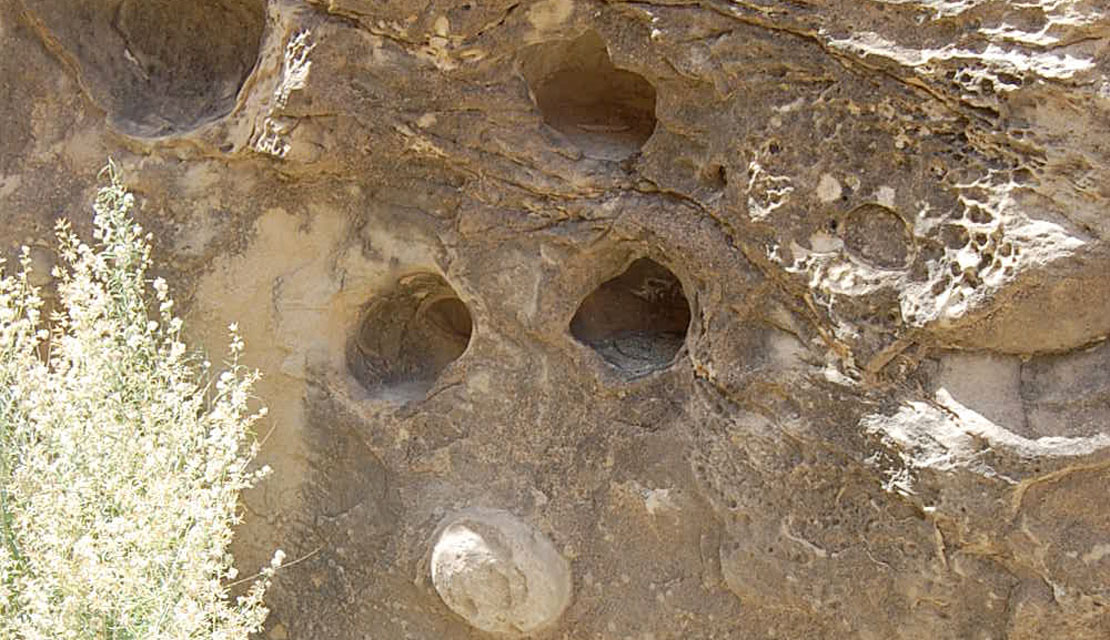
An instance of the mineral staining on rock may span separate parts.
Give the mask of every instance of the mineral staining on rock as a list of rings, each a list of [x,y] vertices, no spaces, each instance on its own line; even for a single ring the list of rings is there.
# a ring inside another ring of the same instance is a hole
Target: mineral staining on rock
[[[570,602],[572,586],[569,564],[558,552],[546,536],[506,512],[491,510],[473,510],[453,517],[440,533],[431,554],[431,580],[437,592],[447,606],[473,626],[487,632],[516,636],[535,633],[556,621]]]

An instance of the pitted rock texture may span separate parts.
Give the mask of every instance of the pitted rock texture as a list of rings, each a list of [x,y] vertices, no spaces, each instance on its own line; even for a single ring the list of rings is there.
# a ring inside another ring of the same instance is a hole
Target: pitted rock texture
[[[281,546],[292,560],[270,593],[269,639],[466,639],[489,637],[437,591],[430,551],[446,523],[464,513],[504,512],[542,534],[569,566],[572,597],[563,612],[524,634],[536,638],[1105,638],[1110,636],[1110,347],[1110,61],[1108,8],[1092,0],[823,0],[817,1],[379,0],[17,0],[0,3],[0,234],[10,251],[29,243],[37,264],[52,264],[50,228],[62,214],[86,230],[96,172],[110,154],[123,168],[194,339],[220,354],[227,324],[237,320],[271,414],[261,459],[277,472],[244,500],[246,518],[234,547],[247,575]]]
[[[431,578],[436,590],[447,606],[478,629],[501,635],[518,636],[534,633],[555,622],[570,602],[572,586],[570,567],[545,536],[507,513],[493,510],[480,510],[454,516],[438,535],[431,554]]]

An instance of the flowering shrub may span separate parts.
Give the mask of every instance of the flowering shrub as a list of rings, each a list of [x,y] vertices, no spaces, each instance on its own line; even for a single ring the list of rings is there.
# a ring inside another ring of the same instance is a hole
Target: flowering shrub
[[[268,612],[262,598],[282,557],[280,551],[239,598],[231,599],[227,588],[236,575],[229,552],[239,493],[269,471],[249,468],[258,446],[249,428],[264,412],[247,407],[256,374],[237,363],[244,345],[232,324],[228,370],[218,374],[185,347],[164,280],[147,281],[150,243],[130,217],[134,197],[123,188],[113,164],[105,169],[110,183],[99,190],[94,207],[94,246],[83,243],[63,220],[56,226],[62,266],[54,268],[58,307],[47,324],[42,317],[43,300],[28,278],[30,258],[24,247],[21,273],[0,278],[0,638],[41,639],[240,639],[260,628]]]

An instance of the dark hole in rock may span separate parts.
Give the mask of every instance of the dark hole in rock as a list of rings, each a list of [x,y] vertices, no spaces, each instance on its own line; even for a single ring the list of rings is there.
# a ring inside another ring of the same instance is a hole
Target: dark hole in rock
[[[848,213],[836,230],[843,241],[847,251],[858,259],[876,268],[889,269],[900,269],[905,267],[909,258],[912,240],[904,222],[895,212],[884,206],[872,203],[859,206]]]
[[[155,133],[169,133],[191,128],[225,114],[232,109],[240,87],[255,64],[265,21],[264,3],[256,0],[126,0],[118,17],[118,28],[127,40],[132,54],[141,67],[140,78],[134,76],[121,88],[122,108],[118,115],[119,119],[132,124],[134,129]]]
[[[185,132],[223,116],[232,111],[240,88],[256,63],[266,19],[265,0],[28,0],[28,6],[76,60],[92,98],[106,110],[113,125],[129,135],[153,137]]]
[[[591,31],[575,40],[534,45],[523,54],[522,69],[545,122],[561,133],[587,156],[601,159],[620,160],[638,151],[654,132],[655,124],[656,89],[643,76],[629,71],[615,68],[600,35]]]
[[[980,224],[992,223],[993,217],[991,213],[977,206],[973,206],[968,209],[966,217],[973,222]]]
[[[701,177],[701,182],[710,189],[720,191],[725,189],[728,183],[727,170],[723,165],[711,164],[703,169]]]
[[[576,339],[592,348],[610,364],[621,371],[634,376],[643,375],[670,365],[683,345],[691,318],[690,307],[680,282],[673,273],[653,260],[642,258],[632,263],[624,273],[602,284],[583,301],[570,324],[570,331]]]
[[[463,354],[469,344],[473,325],[470,311],[445,281],[437,275],[422,273],[402,278],[392,290],[376,297],[367,304],[357,331],[348,348],[348,367],[352,374],[363,386],[372,391],[392,390],[407,396],[419,396],[428,390],[442,371]]]

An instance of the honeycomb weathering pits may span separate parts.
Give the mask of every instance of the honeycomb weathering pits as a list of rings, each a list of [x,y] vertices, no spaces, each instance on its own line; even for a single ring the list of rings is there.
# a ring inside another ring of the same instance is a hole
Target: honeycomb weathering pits
[[[265,24],[265,0],[78,0],[26,0],[47,29],[51,30],[60,48],[75,60],[93,98],[108,112],[109,119],[116,127],[130,135],[148,137],[175,134],[190,130],[231,112],[240,88],[256,62]]]
[[[691,319],[690,307],[681,283],[668,269],[648,258],[641,258],[632,263],[622,274],[602,284],[584,300],[571,322],[570,329],[573,336],[599,353],[609,364],[630,375],[641,375],[668,366],[682,347]]]
[[[506,512],[482,509],[455,515],[439,534],[431,553],[431,578],[436,591],[447,606],[474,627],[492,633],[514,636],[531,634],[551,625],[560,617],[570,601],[572,586],[569,564],[542,533]]]
[[[408,388],[421,392],[427,390],[445,367],[462,355],[470,341],[473,324],[469,310],[442,278],[434,274],[423,273],[402,277],[393,289],[376,296],[366,305],[360,323],[348,349],[348,365],[352,374],[369,390],[385,387]]]
[[[535,45],[524,55],[522,67],[530,83],[536,103],[546,123],[561,133],[588,156],[616,160],[634,153],[651,137],[655,127],[656,90],[643,76],[629,71],[615,68],[601,38],[596,32],[591,31],[570,42],[558,42]]]

